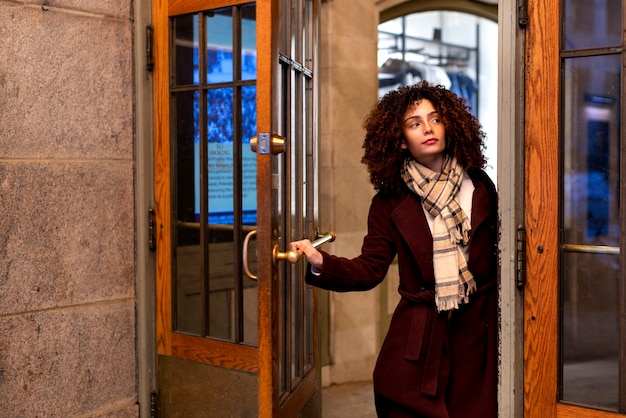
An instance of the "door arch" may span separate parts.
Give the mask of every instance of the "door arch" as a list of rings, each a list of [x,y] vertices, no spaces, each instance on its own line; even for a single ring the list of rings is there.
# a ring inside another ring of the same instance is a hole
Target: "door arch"
[[[380,13],[380,21],[382,22],[399,17],[414,13],[437,10],[457,11],[471,14],[495,21],[498,21],[498,1],[494,0],[481,2],[479,1],[457,0],[382,0],[376,4]]]

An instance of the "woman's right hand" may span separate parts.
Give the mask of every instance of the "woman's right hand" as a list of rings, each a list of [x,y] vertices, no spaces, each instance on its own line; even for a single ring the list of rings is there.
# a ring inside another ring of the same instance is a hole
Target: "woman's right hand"
[[[323,257],[321,253],[313,246],[310,240],[304,239],[305,240],[295,241],[290,243],[291,249],[301,254],[305,255],[309,264],[315,269],[321,270],[323,263]]]

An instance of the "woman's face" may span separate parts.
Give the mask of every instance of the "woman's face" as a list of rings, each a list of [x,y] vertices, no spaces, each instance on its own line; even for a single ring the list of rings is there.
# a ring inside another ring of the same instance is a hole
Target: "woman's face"
[[[416,161],[436,172],[441,171],[444,159],[444,152],[446,144],[445,132],[445,128],[438,112],[429,100],[423,99],[408,108],[403,118],[403,132],[405,138],[401,147],[403,149],[408,149]]]

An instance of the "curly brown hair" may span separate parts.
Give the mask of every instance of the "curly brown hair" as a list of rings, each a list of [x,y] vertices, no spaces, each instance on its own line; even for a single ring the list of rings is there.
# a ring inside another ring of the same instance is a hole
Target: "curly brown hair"
[[[408,150],[400,148],[404,140],[403,127],[403,118],[409,107],[422,100],[429,100],[438,111],[444,125],[446,134],[446,144],[445,153],[456,157],[458,162],[464,169],[483,168],[486,164],[486,159],[483,154],[485,134],[477,118],[470,113],[470,108],[463,99],[441,85],[435,85],[422,81],[414,85],[399,88],[384,95],[374,107],[365,119],[363,126],[366,132],[363,147],[365,151],[361,162],[367,166],[371,182],[377,191],[386,194],[397,195],[405,185],[400,173],[403,162],[410,154]]]

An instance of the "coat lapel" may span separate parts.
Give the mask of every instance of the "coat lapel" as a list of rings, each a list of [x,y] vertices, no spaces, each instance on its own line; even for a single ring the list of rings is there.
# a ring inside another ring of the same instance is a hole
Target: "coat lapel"
[[[492,209],[492,205],[484,203],[491,202],[491,197],[485,184],[479,179],[474,177],[472,178],[475,189],[473,193],[472,202],[471,227],[471,232],[476,231],[478,226],[488,217]]]
[[[497,209],[497,198],[494,187],[491,181],[484,172],[479,172],[471,177],[475,186],[472,202],[472,212],[468,266],[473,273],[489,271],[489,265],[490,257],[481,257],[480,253],[496,251],[488,246],[493,242],[491,232],[483,228],[492,228],[488,225],[481,225],[487,222]]]
[[[414,193],[409,193],[396,208],[392,211],[391,216],[399,231],[411,252],[421,271],[427,276],[423,278],[428,281],[434,280],[433,271],[433,251],[432,236],[419,198]]]

